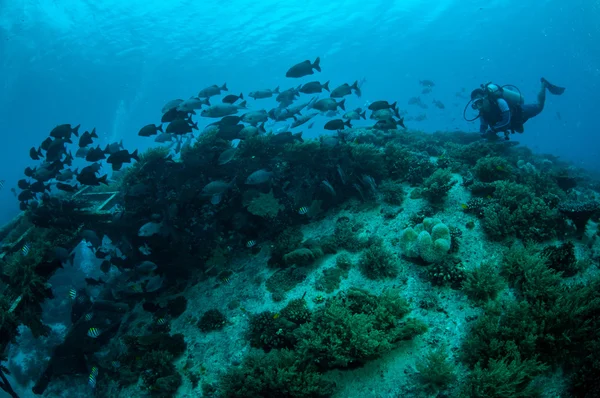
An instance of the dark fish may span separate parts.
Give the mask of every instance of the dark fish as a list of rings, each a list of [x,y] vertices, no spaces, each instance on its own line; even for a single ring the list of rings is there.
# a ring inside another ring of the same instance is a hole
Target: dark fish
[[[108,175],[105,174],[104,176],[98,178],[95,173],[96,172],[88,172],[84,173],[83,170],[82,171],[77,177],[77,181],[83,185],[97,186],[101,183],[107,185],[108,185],[107,179]]]
[[[171,100],[164,105],[161,110],[163,114],[164,114],[178,107],[184,100],[182,99],[173,99],[175,100]]]
[[[45,190],[50,191],[50,185],[45,185],[43,181],[37,181],[31,184],[29,189],[31,192],[38,193],[43,193],[44,191]]]
[[[290,143],[294,143],[296,141],[301,142],[305,142],[302,138],[302,132],[301,132],[294,134],[291,132],[281,132],[283,133],[276,134],[271,137],[271,143],[275,145],[282,145]]]
[[[158,131],[163,132],[164,132],[162,128],[162,124],[157,126],[153,124],[149,124],[143,127],[142,127],[138,133],[138,136],[147,137],[158,134]]]
[[[432,102],[437,108],[441,109],[445,109],[445,105],[440,101],[438,100],[433,100],[433,102]]]
[[[94,163],[94,164],[87,166],[83,168],[80,174],[97,173],[101,168],[101,164],[99,163]]]
[[[216,135],[220,138],[226,140],[232,140],[240,137],[240,132],[246,127],[242,124],[232,125],[225,124],[227,125],[219,125],[218,130]]]
[[[212,96],[218,95],[223,91],[228,91],[228,89],[226,85],[226,83],[225,83],[220,87],[216,85],[213,85],[201,90],[198,95],[198,97],[203,98],[209,98]]]
[[[78,185],[71,185],[59,182],[56,185],[57,189],[67,192],[75,192],[80,189]]]
[[[398,108],[392,109],[387,108],[389,109],[380,109],[376,111],[373,111],[370,116],[370,119],[380,120],[389,119],[395,116],[398,118],[402,117],[400,116]]]
[[[60,139],[70,140],[71,134],[73,134],[77,137],[79,136],[78,131],[81,125],[78,125],[72,128],[70,124],[63,124],[57,126],[50,132],[50,136],[55,138]]]
[[[65,143],[70,142],[64,139],[55,139],[49,146],[46,153],[46,161],[52,162],[60,159],[64,153],[66,153]]]
[[[74,157],[81,158],[85,159],[90,149],[86,147],[82,148],[79,148],[76,153]]]
[[[91,162],[95,162],[104,159],[106,159],[105,152],[105,151],[101,149],[98,144],[97,148],[93,148],[89,150],[85,158],[85,160]]]
[[[290,104],[295,100],[298,95],[299,97],[299,93],[298,89],[294,88],[290,88],[278,94],[278,95],[275,100],[281,104],[286,104],[282,106],[286,106]]]
[[[359,87],[358,86],[358,81],[355,81],[353,85],[351,87],[349,84],[345,83],[342,85],[333,90],[330,95],[331,98],[341,98],[352,93],[353,89],[355,94],[359,97],[361,96],[361,91]]]
[[[45,150],[49,150],[48,149],[50,145],[53,141],[51,137],[47,137],[41,144],[41,149]]]
[[[74,159],[70,151],[69,153],[67,153],[64,160],[63,161],[64,164],[68,166],[72,166],[72,162]]]
[[[419,84],[426,87],[431,87],[435,86],[435,83],[433,81],[429,80],[421,80],[420,79]]]
[[[100,249],[96,250],[94,254],[95,254],[96,258],[101,259],[105,259],[109,254],[110,256],[110,252],[102,248],[98,248]]]
[[[24,170],[24,174],[28,177],[32,177],[35,172],[37,168],[30,169],[32,168],[28,167]]]
[[[161,123],[169,123],[177,119],[186,119],[190,113],[194,115],[197,114],[193,111],[189,112],[181,111],[177,110],[177,108],[174,108],[163,114],[162,118],[161,119]]]
[[[103,273],[107,273],[109,272],[112,265],[110,260],[105,260],[101,263],[100,268],[100,269]]]
[[[110,155],[124,149],[123,142],[122,138],[121,141],[117,143],[117,142],[112,143],[106,146],[105,151],[104,149],[105,154],[109,154]]]
[[[22,202],[33,199],[35,197],[31,190],[24,190],[18,195],[18,199],[21,203]]]
[[[75,176],[78,174],[78,168],[74,171],[70,169],[66,169],[56,176],[56,180],[58,181],[65,182],[70,180]]]
[[[279,86],[272,90],[268,89],[255,91],[248,94],[249,97],[255,99],[260,99],[269,98],[273,96],[274,94],[278,94],[280,93],[279,88]]]
[[[322,112],[335,111],[339,106],[343,110],[345,110],[345,100],[338,102],[332,98],[324,98],[314,103],[311,107],[318,110]]]
[[[222,101],[224,103],[232,104],[236,102],[236,101],[244,98],[242,93],[241,92],[239,96],[235,95],[228,95],[223,98]]]
[[[286,77],[295,78],[299,78],[305,76],[314,74],[313,69],[318,70],[316,71],[321,72],[320,63],[320,59],[318,56],[313,64],[308,59],[291,67],[286,73]]]
[[[350,128],[352,127],[350,120],[335,119],[329,121],[325,124],[324,129],[329,130],[343,130],[346,126]]]
[[[18,181],[18,188],[20,188],[22,190],[29,189],[30,185],[31,184],[24,179],[22,179]]]
[[[105,282],[99,278],[98,279],[90,278],[85,278],[85,281],[88,285],[93,286],[97,286],[105,284]]]
[[[94,128],[91,133],[87,131],[84,132],[81,136],[79,140],[78,146],[81,148],[85,147],[93,143],[93,138],[99,138],[97,134],[96,133],[96,129]]]
[[[235,125],[239,123],[243,117],[234,115],[224,116],[220,121],[212,124],[225,125]]]
[[[322,84],[318,81],[313,81],[303,85],[298,91],[302,93],[308,94],[321,93],[323,88],[329,92],[330,91],[329,86],[328,87],[330,81],[325,82],[327,83]]]
[[[368,108],[370,110],[375,111],[383,109],[391,109],[395,110],[396,108],[397,102],[392,103],[394,104],[390,104],[386,101],[376,101],[372,103],[371,103]]]
[[[184,101],[177,107],[177,111],[184,112],[194,112],[195,115],[195,109],[201,109],[203,105],[210,106],[209,98],[205,98],[203,99],[195,97],[191,97],[191,98]]]
[[[362,111],[361,107],[354,110],[346,113],[343,116],[344,119],[355,120],[366,119],[366,111]]]
[[[386,119],[378,120],[377,123],[372,127],[376,129],[383,130],[396,129],[398,125],[406,129],[403,118],[396,120],[393,118],[388,118],[390,119]]]
[[[40,158],[43,158],[43,155],[41,151],[41,147],[36,150],[34,146],[30,149],[30,153],[29,153],[32,160],[40,160]]]
[[[107,163],[112,165],[113,170],[120,170],[123,163],[131,163],[131,159],[136,159],[134,160],[139,161],[138,153],[137,149],[131,154],[126,150],[121,150],[110,155],[107,160]]]
[[[172,134],[176,134],[181,135],[193,132],[194,128],[196,131],[198,128],[198,124],[194,123],[190,120],[186,119],[176,119],[168,125],[166,129],[166,133]]]

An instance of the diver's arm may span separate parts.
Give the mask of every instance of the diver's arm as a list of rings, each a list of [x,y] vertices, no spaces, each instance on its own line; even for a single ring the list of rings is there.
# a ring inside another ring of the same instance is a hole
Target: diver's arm
[[[504,131],[509,129],[511,120],[511,114],[510,109],[508,103],[504,99],[500,98],[497,102],[500,109],[502,113],[501,112],[502,119],[492,127],[493,131]]]
[[[481,116],[480,119],[480,134],[482,134],[486,133],[487,130],[489,125],[488,124],[485,120],[483,116]]]

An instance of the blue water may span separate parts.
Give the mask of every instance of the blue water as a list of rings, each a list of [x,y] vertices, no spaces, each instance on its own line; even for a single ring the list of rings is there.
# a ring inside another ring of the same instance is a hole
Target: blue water
[[[126,148],[146,148],[154,142],[136,136],[140,126],[160,120],[162,104],[173,98],[189,98],[207,85],[227,83],[231,94],[279,86],[284,89],[311,79],[285,79],[285,72],[292,64],[320,56],[323,72],[313,77],[321,81],[332,80],[331,87],[366,77],[362,98],[348,99],[348,109],[379,99],[396,101],[412,115],[427,113],[425,122],[406,122],[409,129],[478,131],[478,124],[461,120],[465,100],[454,95],[464,87],[467,94],[481,83],[517,84],[527,99],[535,99],[541,75],[568,89],[562,97],[549,96],[543,114],[528,122],[521,142],[536,150],[560,155],[586,168],[600,170],[597,115],[600,102],[600,3],[592,0],[549,1],[469,0],[327,1],[305,0],[299,2],[267,0],[244,1],[60,0],[0,0],[0,101],[2,135],[0,179],[7,180],[0,194],[1,223],[18,213],[18,202],[10,191],[26,167],[35,163],[28,158],[29,147],[39,145],[53,126],[63,123],[82,124],[82,130],[96,127],[104,144],[123,138]],[[409,98],[420,94],[419,79],[430,79],[437,83],[433,93],[423,97],[429,108],[425,111],[407,104]],[[431,105],[433,97],[447,104],[443,111]],[[252,105],[254,109],[275,105],[268,101]],[[320,134],[317,127],[304,136]]]

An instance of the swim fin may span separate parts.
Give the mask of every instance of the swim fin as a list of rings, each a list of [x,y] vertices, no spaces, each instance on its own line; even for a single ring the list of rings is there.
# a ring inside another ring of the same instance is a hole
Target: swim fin
[[[564,93],[565,89],[564,87],[560,87],[552,84],[542,77],[541,81],[552,95],[560,95]]]

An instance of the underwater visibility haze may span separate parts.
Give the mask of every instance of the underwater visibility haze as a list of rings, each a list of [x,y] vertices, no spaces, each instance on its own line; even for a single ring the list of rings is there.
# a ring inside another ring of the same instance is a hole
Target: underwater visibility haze
[[[0,102],[3,136],[0,175],[0,363],[0,397],[189,397],[600,397],[600,297],[600,143],[597,118],[600,89],[600,1],[430,0],[316,1],[233,0],[213,1],[120,1],[0,0]]]

